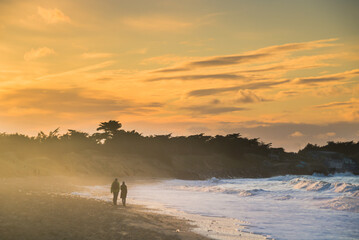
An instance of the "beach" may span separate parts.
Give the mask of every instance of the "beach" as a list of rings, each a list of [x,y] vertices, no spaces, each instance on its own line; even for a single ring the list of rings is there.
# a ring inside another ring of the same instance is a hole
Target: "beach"
[[[273,239],[279,240],[320,239],[357,239],[359,233],[356,228],[359,207],[357,195],[359,189],[358,178],[350,174],[338,174],[330,176],[281,176],[263,179],[225,179],[191,180],[140,178],[126,178],[129,194],[126,208],[120,205],[113,206],[110,192],[111,178],[81,177],[44,177],[4,178],[0,179],[0,240],[31,239],[182,239],[254,240]]]
[[[1,179],[0,190],[0,239],[4,240],[33,239],[134,239],[184,239],[203,240],[208,238],[189,231],[194,227],[188,221],[165,215],[146,212],[144,207],[129,203],[128,207],[115,206],[107,202],[71,196],[66,194],[77,189],[73,184],[69,184],[70,180],[63,178],[38,177],[40,178],[31,178]]]
[[[105,184],[108,179],[98,178],[87,179],[63,177],[29,177],[25,178],[0,178],[0,240],[21,240],[81,239],[94,239],[98,240],[119,239],[175,239],[198,240],[213,239],[212,230],[222,227],[221,222],[224,218],[209,218],[176,212],[160,212],[140,204],[129,201],[126,207],[119,205],[115,206],[109,201],[100,198],[77,195],[75,194],[86,189],[86,185]],[[234,239],[250,240],[265,239],[265,237],[239,231]],[[137,180],[131,179],[131,185],[137,185],[152,182],[148,180]],[[106,198],[110,199],[111,194],[107,193]],[[202,226],[195,226],[198,222]],[[231,231],[235,230],[234,226]]]

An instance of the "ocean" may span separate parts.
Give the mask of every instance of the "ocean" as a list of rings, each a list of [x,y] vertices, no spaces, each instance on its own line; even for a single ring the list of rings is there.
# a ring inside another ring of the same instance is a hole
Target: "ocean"
[[[248,232],[263,235],[266,239],[289,240],[314,239],[321,240],[359,239],[359,176],[346,173],[327,176],[319,175],[306,176],[290,175],[267,178],[210,179],[206,180],[180,180],[176,179],[156,181],[148,184],[137,184],[131,187],[129,182],[128,203],[133,202],[143,204],[153,210],[189,219],[195,222],[199,227],[198,232],[217,239],[235,239],[239,234]],[[72,193],[76,195],[110,201],[109,186],[87,186],[84,191]],[[218,225],[210,225],[214,223]]]

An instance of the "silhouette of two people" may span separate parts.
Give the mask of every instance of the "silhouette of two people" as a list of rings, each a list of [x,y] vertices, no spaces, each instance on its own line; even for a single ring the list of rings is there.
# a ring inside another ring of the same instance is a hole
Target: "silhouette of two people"
[[[117,205],[117,201],[119,193],[120,189],[121,190],[121,194],[120,197],[122,200],[123,207],[124,206],[126,206],[127,188],[127,185],[126,187],[125,182],[122,182],[121,189],[119,183],[117,177],[112,184],[111,187],[111,193],[113,193],[113,204],[116,205]]]

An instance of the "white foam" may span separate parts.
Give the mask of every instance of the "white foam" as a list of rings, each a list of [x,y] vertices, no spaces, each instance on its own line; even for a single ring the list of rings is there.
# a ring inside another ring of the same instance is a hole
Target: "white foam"
[[[322,204],[322,208],[330,208],[335,210],[346,211],[354,212],[359,213],[359,200],[351,197],[339,197],[332,200],[325,202],[327,203]]]
[[[335,182],[331,183],[324,181],[312,179],[301,178],[297,178],[290,181],[293,186],[293,188],[298,189],[304,189],[308,191],[317,191],[330,190],[338,193],[349,192],[355,192],[353,191],[359,190],[359,184],[355,184],[342,182]]]
[[[179,186],[175,187],[175,189],[187,191],[204,192],[220,193],[229,194],[236,194],[239,196],[251,196],[265,191],[262,189],[243,190],[243,189],[234,188],[222,186],[194,186],[182,185],[184,186]]]

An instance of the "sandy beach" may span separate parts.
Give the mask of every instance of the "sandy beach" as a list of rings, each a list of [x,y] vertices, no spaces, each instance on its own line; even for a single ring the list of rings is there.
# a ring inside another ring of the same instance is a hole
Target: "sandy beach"
[[[0,179],[0,239],[4,240],[35,239],[128,239],[209,239],[190,231],[193,226],[188,221],[165,215],[146,212],[143,206],[129,204],[126,208],[119,206],[114,206],[107,202],[99,201],[65,195],[71,191],[76,190],[75,186],[69,183],[70,180],[59,178],[53,178],[41,177],[43,178],[5,179]]]

